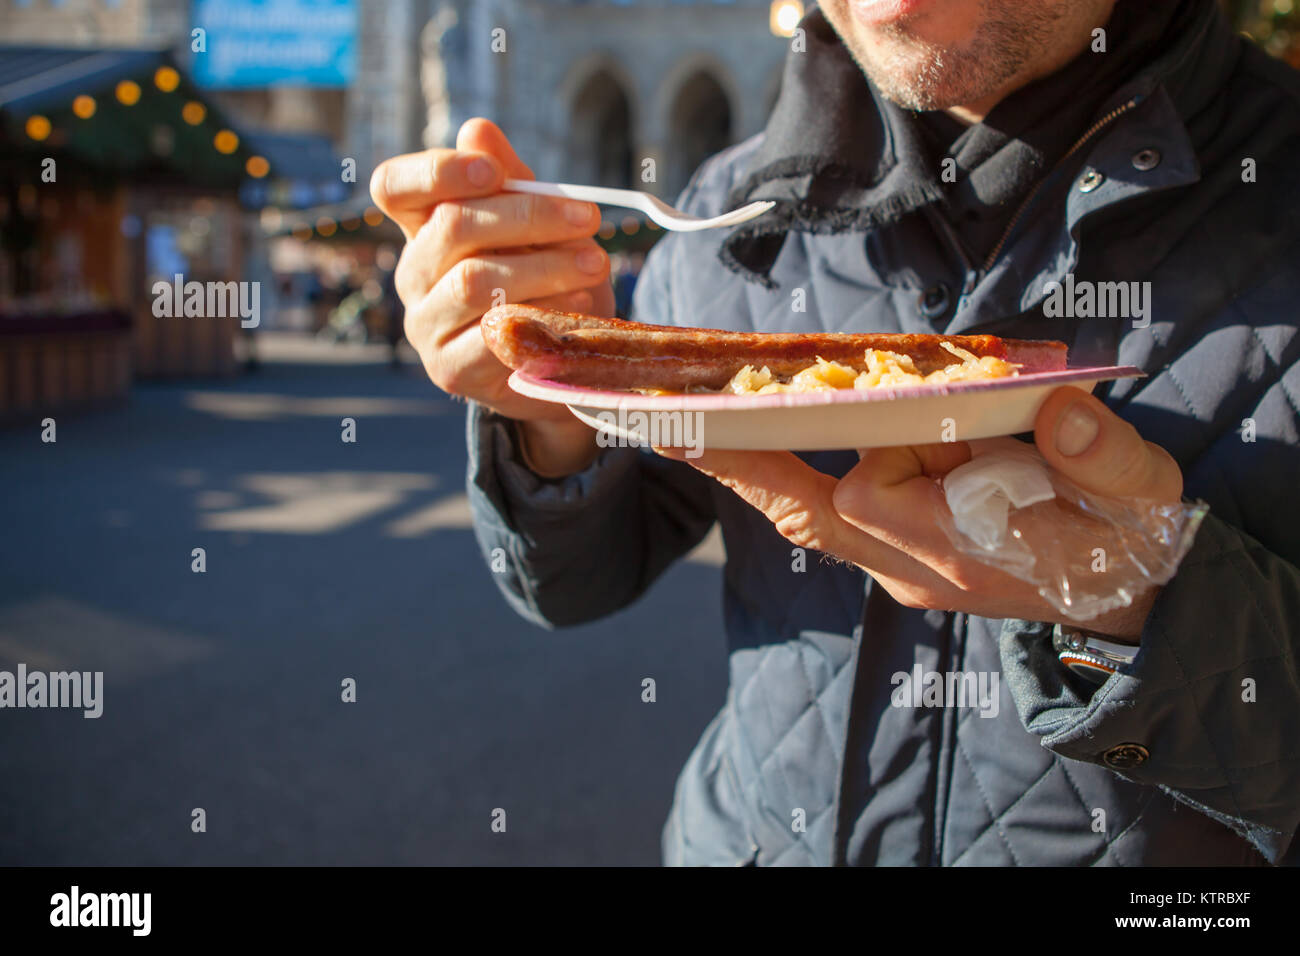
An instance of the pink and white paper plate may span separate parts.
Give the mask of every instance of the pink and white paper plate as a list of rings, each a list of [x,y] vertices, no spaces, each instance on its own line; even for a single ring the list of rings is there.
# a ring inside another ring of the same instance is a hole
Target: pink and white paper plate
[[[547,380],[516,370],[509,379],[510,387],[524,396],[568,406],[579,419],[623,445],[760,450],[828,450],[972,440],[1031,431],[1038,409],[1051,391],[1064,384],[1090,392],[1099,382],[1145,375],[1136,367],[1094,367],[1025,374],[1012,378],[938,385],[858,390],[848,389],[762,395],[703,394],[643,395],[635,392],[589,389]]]

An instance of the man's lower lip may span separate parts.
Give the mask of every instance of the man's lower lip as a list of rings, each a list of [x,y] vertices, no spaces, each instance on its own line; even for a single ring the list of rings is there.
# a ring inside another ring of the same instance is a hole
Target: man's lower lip
[[[927,5],[931,0],[850,0],[850,7],[856,20],[866,24],[876,24],[894,20],[915,12]]]

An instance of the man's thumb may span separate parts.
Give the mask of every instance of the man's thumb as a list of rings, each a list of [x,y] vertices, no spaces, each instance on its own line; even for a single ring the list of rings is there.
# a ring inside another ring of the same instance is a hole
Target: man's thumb
[[[1182,476],[1178,465],[1164,449],[1143,439],[1133,426],[1116,415],[1097,398],[1073,387],[1061,387],[1051,394],[1040,409],[1035,423],[1035,442],[1050,465],[1088,491],[1108,497],[1153,499],[1163,501],[1176,501],[1182,496]]]
[[[457,150],[471,152],[488,153],[500,161],[505,169],[508,177],[523,179],[535,179],[533,172],[519,158],[503,131],[494,123],[484,118],[476,117],[465,122],[459,130],[456,143]]]

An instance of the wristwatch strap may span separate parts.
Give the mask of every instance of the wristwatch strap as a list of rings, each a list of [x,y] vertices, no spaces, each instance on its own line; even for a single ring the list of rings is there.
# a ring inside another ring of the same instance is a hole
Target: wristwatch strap
[[[1122,666],[1131,664],[1137,655],[1138,647],[1119,643],[1091,632],[1058,623],[1053,630],[1053,644],[1061,663],[1075,673],[1095,683],[1103,683]]]

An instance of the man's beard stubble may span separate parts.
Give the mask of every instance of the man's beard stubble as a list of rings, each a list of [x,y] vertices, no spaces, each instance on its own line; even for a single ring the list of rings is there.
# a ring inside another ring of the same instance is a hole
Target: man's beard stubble
[[[872,55],[863,50],[850,29],[840,34],[857,64],[884,96],[904,108],[922,111],[943,109],[975,103],[1004,88],[1024,68],[1060,42],[1061,23],[1076,0],[1052,0],[1046,3],[1022,4],[1005,0],[984,0],[981,22],[972,38],[961,48],[944,48],[913,35],[905,22],[878,26],[880,41]]]

